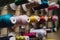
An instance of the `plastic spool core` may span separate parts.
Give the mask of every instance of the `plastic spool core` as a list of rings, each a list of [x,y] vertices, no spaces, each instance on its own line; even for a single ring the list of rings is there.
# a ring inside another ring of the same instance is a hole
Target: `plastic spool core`
[[[29,17],[26,21],[27,21],[28,24],[30,21]]]
[[[10,19],[13,24],[17,23],[16,22],[16,19],[13,17],[10,18]]]

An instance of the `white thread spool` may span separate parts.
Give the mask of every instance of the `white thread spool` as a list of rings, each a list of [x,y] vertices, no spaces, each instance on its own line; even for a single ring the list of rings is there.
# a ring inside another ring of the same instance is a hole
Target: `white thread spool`
[[[16,24],[16,19],[13,17],[10,18],[11,23]]]
[[[42,29],[31,29],[30,32],[35,32],[37,34],[41,34],[42,36],[46,35],[46,30]]]

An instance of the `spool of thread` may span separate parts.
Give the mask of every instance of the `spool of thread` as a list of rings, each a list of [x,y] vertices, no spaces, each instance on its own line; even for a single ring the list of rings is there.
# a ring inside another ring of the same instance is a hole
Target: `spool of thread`
[[[55,14],[54,16],[53,14],[52,19],[54,22],[58,20],[58,18]]]
[[[2,15],[2,19],[3,21],[2,22],[4,26],[2,27],[12,27],[14,25],[11,21],[10,18],[14,15],[10,14],[5,14],[7,15]]]
[[[46,30],[42,29],[31,29],[30,32],[33,32],[37,34],[41,34],[42,36],[46,35]]]
[[[30,20],[28,16],[26,15],[21,15],[21,20],[23,25],[24,25],[30,22]]]
[[[41,4],[43,8],[47,8],[48,6],[48,0],[41,0],[42,4]]]
[[[45,22],[45,16],[40,16],[40,21],[41,23]]]
[[[25,36],[16,36],[16,40],[25,40]]]
[[[16,7],[15,3],[11,3],[10,6],[12,10],[16,10],[17,6]]]
[[[21,5],[29,2],[28,0],[15,0],[15,4],[17,5]]]
[[[26,15],[22,15],[18,16],[11,17],[14,18],[10,20],[16,19],[16,24],[23,25],[27,25],[30,21],[28,16]]]
[[[55,5],[48,7],[48,11],[53,10],[55,10],[59,8],[59,6],[60,5],[56,4]]]
[[[48,21],[51,21],[52,17],[50,16],[48,16]]]
[[[36,37],[36,33],[32,32],[30,33],[24,33],[23,36],[30,36],[28,37],[32,38]]]
[[[30,16],[30,23],[36,23],[40,21],[40,18],[37,16]]]

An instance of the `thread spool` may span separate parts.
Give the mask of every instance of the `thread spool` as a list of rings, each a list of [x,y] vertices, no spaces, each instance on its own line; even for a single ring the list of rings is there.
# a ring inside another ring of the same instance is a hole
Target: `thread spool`
[[[54,22],[58,20],[58,18],[55,14],[54,16],[53,14],[52,19]]]
[[[41,20],[40,19],[38,16],[37,16],[30,16],[30,23],[36,23]]]
[[[36,33],[32,32],[30,33],[24,33],[23,36],[30,36],[28,37],[32,38],[36,37]]]
[[[22,24],[27,24],[29,21],[29,17],[26,15],[22,15],[24,16],[20,15],[22,16],[21,21],[22,19]]]
[[[48,6],[48,0],[41,0],[42,4],[42,6],[43,8],[47,8]]]
[[[16,40],[25,40],[25,36],[16,36]]]
[[[56,4],[55,5],[48,7],[48,11],[53,10],[55,10],[59,8],[59,6],[60,5]]]
[[[4,27],[11,27],[15,24],[11,23],[10,18],[14,15],[10,14],[7,14],[2,16],[3,20],[3,23]]]
[[[17,6],[16,7],[15,3],[11,3],[10,6],[12,10],[16,10]]]
[[[40,16],[40,21],[41,23],[45,22],[45,16]]]
[[[48,16],[48,21],[51,21],[52,17],[50,16]]]
[[[29,23],[29,17],[26,15],[22,15],[18,16],[11,17],[14,18],[10,20],[16,19],[16,24],[20,24],[18,25],[22,24],[20,25],[25,25]]]
[[[40,34],[43,36],[44,35],[46,35],[46,30],[42,29],[31,29],[30,32],[33,32],[37,34],[37,35]]]

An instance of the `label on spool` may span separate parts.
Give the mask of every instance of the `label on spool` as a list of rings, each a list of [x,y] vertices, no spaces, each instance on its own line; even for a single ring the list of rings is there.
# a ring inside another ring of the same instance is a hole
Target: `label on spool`
[[[11,17],[10,20],[14,25],[16,23],[16,19],[13,17]]]
[[[29,17],[26,21],[27,21],[28,24],[30,21]]]

